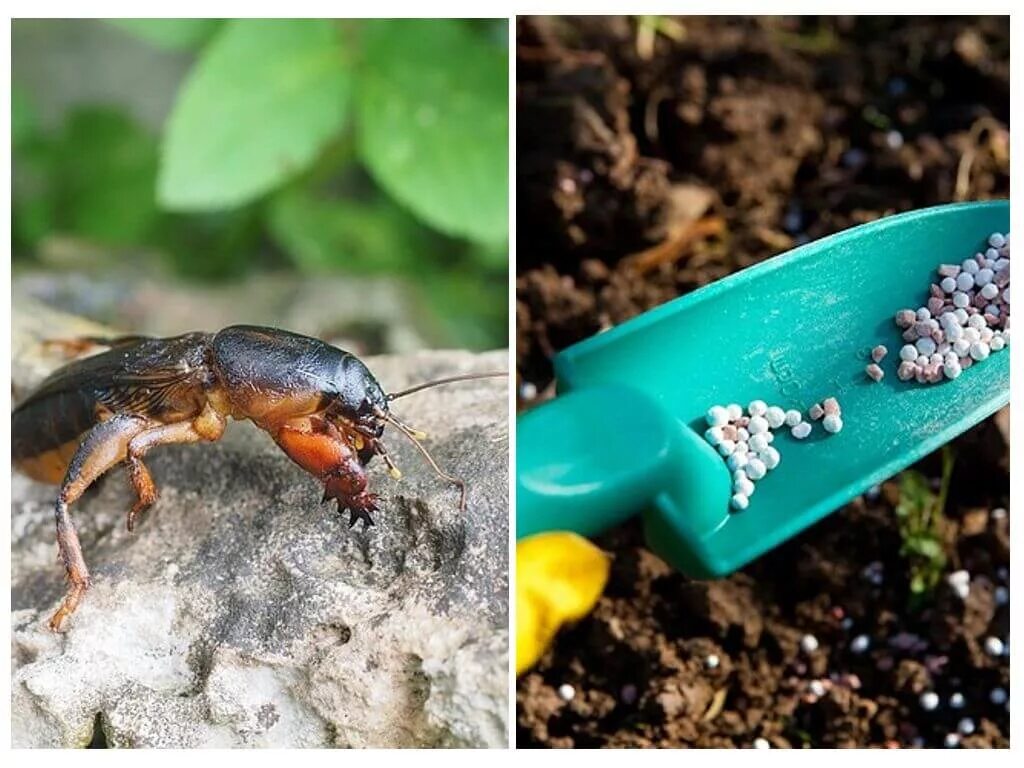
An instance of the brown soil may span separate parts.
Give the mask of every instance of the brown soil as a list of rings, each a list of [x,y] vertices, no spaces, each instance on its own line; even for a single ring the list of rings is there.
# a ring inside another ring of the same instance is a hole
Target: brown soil
[[[1005,18],[719,19],[683,17],[681,41],[659,32],[649,58],[641,55],[635,18],[520,19],[518,32],[517,355],[523,407],[551,393],[551,358],[560,348],[791,246],[885,214],[954,200],[1009,196],[1009,23]],[[1008,608],[994,605],[994,587],[1007,584],[1009,521],[990,512],[1009,503],[1006,411],[953,443],[958,459],[947,510],[949,570],[965,567],[973,577],[969,598],[962,602],[943,581],[928,600],[913,602],[893,510],[897,486],[890,482],[729,579],[703,584],[682,577],[645,549],[638,525],[624,526],[599,541],[615,557],[611,583],[593,615],[565,633],[538,667],[519,680],[517,741],[520,746],[749,746],[760,736],[776,746],[939,746],[964,716],[977,724],[962,746],[1007,746],[1009,710],[988,700],[994,686],[1008,689],[1009,657],[991,658],[981,646],[988,635],[1008,638]],[[917,700],[925,689],[940,693],[941,707],[926,713]],[[803,634],[815,634],[821,647],[809,655],[798,648]],[[871,649],[858,655],[849,644],[859,633],[871,637]],[[939,461],[933,456],[917,468],[937,478]],[[963,710],[948,706],[953,692],[964,695]],[[808,690],[815,679],[828,689],[819,698]],[[567,703],[557,689],[571,685],[576,695]],[[709,653],[721,659],[715,670],[704,665]]]

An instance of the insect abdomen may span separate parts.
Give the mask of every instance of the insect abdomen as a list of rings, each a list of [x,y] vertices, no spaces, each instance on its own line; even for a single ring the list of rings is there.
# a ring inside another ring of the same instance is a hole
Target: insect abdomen
[[[96,401],[90,393],[79,389],[52,393],[32,400],[17,408],[12,415],[12,458],[17,468],[34,479],[52,483],[60,482],[83,435],[97,423]]]
[[[130,344],[116,346],[103,353],[74,361],[54,372],[12,413],[12,458],[17,467],[33,478],[58,483],[79,441],[106,413],[129,414],[161,423],[182,421],[198,415],[205,401],[205,387],[209,376],[204,363],[208,334],[194,333],[168,339],[141,339]]]

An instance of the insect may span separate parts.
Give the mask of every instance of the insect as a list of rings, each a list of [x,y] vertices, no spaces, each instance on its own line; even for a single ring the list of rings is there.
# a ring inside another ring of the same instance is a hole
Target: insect
[[[222,437],[228,419],[249,420],[265,431],[295,463],[325,484],[323,502],[336,499],[339,512],[349,510],[351,527],[363,519],[364,527],[373,525],[372,513],[378,510],[378,496],[368,491],[367,464],[378,455],[396,480],[400,475],[381,439],[386,425],[408,438],[440,477],[460,488],[460,511],[465,509],[466,483],[442,470],[419,441],[426,436],[391,414],[391,401],[426,388],[456,381],[507,375],[503,373],[475,373],[443,378],[387,395],[367,367],[356,356],[313,338],[272,328],[238,325],[213,333],[194,332],[170,338],[128,336],[88,342],[110,348],[96,355],[75,361],[55,371],[12,413],[12,456],[16,467],[34,479],[60,485],[55,507],[58,548],[69,584],[65,597],[48,624],[55,632],[76,609],[90,585],[90,578],[69,508],[95,480],[113,467],[124,462],[137,498],[127,515],[127,529],[132,532],[139,516],[157,500],[157,490],[143,457],[158,445],[215,441]]]

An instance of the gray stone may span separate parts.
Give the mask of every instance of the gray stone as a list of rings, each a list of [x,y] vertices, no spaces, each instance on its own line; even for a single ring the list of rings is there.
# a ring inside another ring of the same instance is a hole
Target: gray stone
[[[45,627],[65,586],[56,556],[52,511],[55,489],[14,474],[12,485],[12,740],[17,747],[83,746],[93,739],[97,723],[110,746],[498,746],[506,744],[508,622],[507,381],[493,379],[449,385],[395,401],[395,412],[429,434],[425,444],[441,466],[469,482],[466,514],[459,514],[457,490],[437,477],[401,435],[385,436],[404,477],[395,482],[374,461],[370,487],[383,497],[375,528],[349,527],[333,506],[320,506],[321,485],[298,468],[250,423],[232,423],[221,443],[156,449],[148,461],[162,496],[130,535],[124,527],[132,496],[120,467],[72,509],[95,583],[61,635]],[[366,362],[389,391],[437,376],[475,370],[505,370],[506,353],[425,352],[401,357],[368,358]],[[15,314],[15,380],[26,384],[44,369]]]

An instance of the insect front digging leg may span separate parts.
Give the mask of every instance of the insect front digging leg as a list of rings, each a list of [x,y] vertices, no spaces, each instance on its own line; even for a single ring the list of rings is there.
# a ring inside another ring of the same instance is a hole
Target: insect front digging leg
[[[304,417],[290,420],[278,429],[274,435],[275,440],[288,456],[306,471],[322,480],[325,484],[324,501],[337,500],[339,512],[347,509],[350,514],[350,528],[362,519],[365,526],[374,525],[371,513],[377,511],[378,497],[366,490],[368,481],[365,469],[358,456],[359,447],[353,444],[352,439],[322,417]]]
[[[76,610],[91,582],[75,527],[68,509],[95,480],[112,467],[125,459],[129,442],[150,424],[144,420],[130,416],[115,416],[93,427],[74,454],[58,495],[55,511],[57,539],[61,561],[65,568],[69,588],[59,608],[50,619],[49,626],[54,631],[59,630],[64,620]]]

